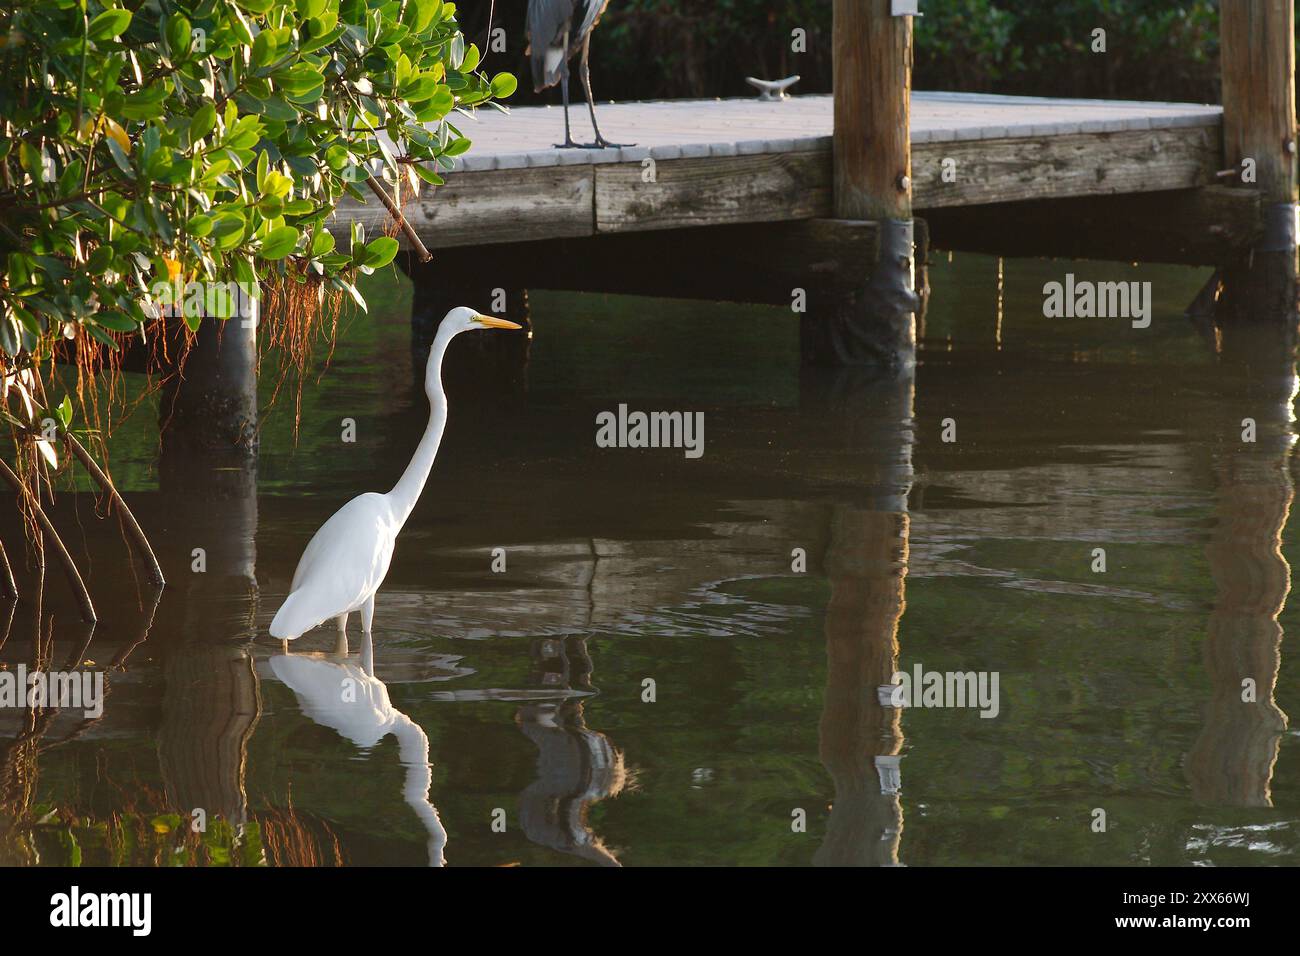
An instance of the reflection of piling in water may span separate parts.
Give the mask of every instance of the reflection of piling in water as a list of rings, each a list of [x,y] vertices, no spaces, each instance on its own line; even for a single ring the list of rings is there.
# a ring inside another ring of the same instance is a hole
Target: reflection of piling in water
[[[813,859],[819,865],[897,865],[903,818],[897,784],[897,758],[903,742],[899,709],[882,705],[878,688],[890,684],[898,662],[897,628],[904,609],[904,579],[907,561],[908,521],[907,514],[862,511],[837,505],[832,516],[831,542],[824,562],[832,590],[825,621],[828,675],[820,729],[820,757],[834,781],[835,795],[825,841]]]
[[[833,779],[835,794],[825,841],[814,857],[817,865],[897,865],[902,828],[899,756],[903,741],[899,709],[883,704],[880,688],[890,685],[898,664],[898,626],[904,610],[904,578],[907,572],[909,521],[906,502],[912,480],[911,452],[914,381],[910,373],[884,377],[846,369],[828,374],[805,370],[801,391],[801,415],[824,415],[833,408],[845,431],[832,439],[846,448],[871,449],[872,467],[862,475],[862,490],[852,504],[833,504],[824,568],[832,590],[825,617],[828,674],[820,728],[820,758]]]
[[[247,747],[260,713],[260,699],[251,656],[244,646],[191,644],[170,650],[165,661],[166,688],[163,699],[163,719],[159,734],[159,757],[169,806],[186,816],[201,807],[209,818],[222,817],[237,827],[247,821],[247,796],[245,786]]]
[[[538,748],[537,779],[521,793],[519,801],[520,824],[527,838],[534,843],[607,866],[620,866],[615,854],[606,848],[587,822],[588,809],[596,802],[620,794],[626,778],[623,756],[604,735],[586,728],[581,697],[559,702],[541,701],[521,706],[516,715],[517,726]],[[549,689],[590,690],[592,665],[586,647],[586,638],[535,639],[532,646],[538,682]]]
[[[249,649],[256,606],[256,458],[246,449],[179,448],[165,443],[160,464],[160,483],[168,533],[163,541],[164,565],[180,594],[162,601],[159,632],[165,686],[158,740],[159,758],[169,805],[188,819],[193,810],[203,808],[209,820],[220,817],[237,826],[247,823],[246,765],[247,747],[260,713],[259,688]]]
[[[1216,467],[1218,486],[1215,529],[1205,550],[1216,587],[1216,600],[1207,624],[1204,659],[1212,690],[1203,725],[1187,762],[1186,773],[1197,801],[1234,806],[1271,806],[1271,778],[1287,718],[1274,701],[1283,632],[1278,619],[1290,590],[1290,569],[1280,550],[1294,492],[1288,466],[1293,435],[1289,422],[1294,389],[1294,366],[1288,361],[1283,376],[1261,377],[1255,368],[1250,391],[1260,430],[1256,443],[1237,443],[1240,425],[1235,414],[1224,423],[1227,449]],[[1276,368],[1278,352],[1270,348],[1263,366]],[[1253,685],[1253,696],[1247,694],[1247,680]]]

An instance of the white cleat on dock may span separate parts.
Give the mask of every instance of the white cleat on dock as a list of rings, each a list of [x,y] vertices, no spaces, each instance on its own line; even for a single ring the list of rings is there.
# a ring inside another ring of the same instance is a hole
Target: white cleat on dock
[[[800,76],[795,75],[787,78],[775,81],[762,80],[754,77],[746,77],[746,82],[760,91],[759,100],[776,101],[788,99],[787,90],[800,80]]]

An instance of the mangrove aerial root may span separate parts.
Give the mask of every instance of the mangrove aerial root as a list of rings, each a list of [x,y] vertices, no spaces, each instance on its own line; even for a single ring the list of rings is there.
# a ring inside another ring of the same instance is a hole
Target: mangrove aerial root
[[[0,475],[14,490],[21,500],[27,504],[46,537],[53,543],[64,572],[78,600],[83,620],[92,623],[97,621],[97,616],[92,602],[83,580],[71,556],[52,523],[26,485],[6,462],[0,459]]]
[[[104,493],[108,495],[111,505],[119,509],[125,523],[129,543],[148,568],[150,581],[160,587],[165,586],[165,580],[157,559],[146,536],[135,517],[106,474],[76,437],[69,432],[63,431],[62,436],[67,447],[92,477]]]
[[[19,595],[12,568],[2,542],[0,542],[0,595],[11,601],[16,601]]]

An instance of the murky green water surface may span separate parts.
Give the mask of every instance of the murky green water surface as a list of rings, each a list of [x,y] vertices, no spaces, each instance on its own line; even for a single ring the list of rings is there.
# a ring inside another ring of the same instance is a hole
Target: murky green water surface
[[[1284,639],[1290,621],[1292,376],[1265,363],[1224,361],[1181,313],[1206,276],[1193,269],[1006,261],[968,256],[937,263],[915,383],[886,386],[854,374],[799,369],[796,320],[784,309],[533,291],[534,333],[525,359],[457,341],[448,358],[451,421],[433,475],[400,543],[375,615],[375,679],[360,669],[356,617],[349,657],[337,655],[332,628],[307,634],[287,660],[265,633],[308,537],[353,494],[391,487],[423,430],[428,406],[412,385],[406,280],[375,283],[373,316],[351,320],[326,375],[307,384],[297,445],[285,392],[265,421],[255,498],[235,480],[159,481],[150,401],[113,436],[113,464],[172,576],[157,606],[91,495],[62,495],[59,514],[92,561],[89,579],[104,619],[87,638],[53,573],[39,630],[30,594],[16,609],[0,659],[9,670],[38,659],[108,670],[103,718],[0,711],[0,864],[264,863],[514,865],[807,864],[1293,864],[1300,861],[1300,743],[1285,716],[1300,708],[1300,670]],[[1124,319],[1043,319],[1041,285],[1066,273],[1152,281],[1156,303],[1151,329],[1132,329]],[[705,412],[705,452],[596,448],[595,415],[619,407]],[[878,686],[915,669],[998,674],[998,715],[983,719],[977,708],[881,708]],[[207,833],[189,833],[193,808],[207,812]],[[1242,442],[1242,419],[1256,421],[1257,441]],[[205,573],[191,572],[193,549],[204,548]]]

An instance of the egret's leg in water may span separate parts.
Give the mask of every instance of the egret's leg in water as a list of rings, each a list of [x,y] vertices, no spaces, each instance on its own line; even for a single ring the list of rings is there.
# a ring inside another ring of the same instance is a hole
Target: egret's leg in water
[[[362,663],[363,671],[369,676],[374,677],[372,632],[371,627],[374,609],[374,597],[373,595],[362,605],[361,612],[363,631]]]
[[[287,638],[282,640],[282,653],[287,655],[289,652],[289,643]]]
[[[584,39],[581,53],[580,76],[584,89],[588,105],[595,137],[594,148],[615,148],[636,144],[626,144],[612,143],[605,140],[598,127],[594,106],[594,102],[590,80],[589,57],[590,33]]]
[[[336,617],[336,622],[338,630],[335,654],[341,656],[346,656],[349,650],[346,629],[349,614],[345,613]]]

